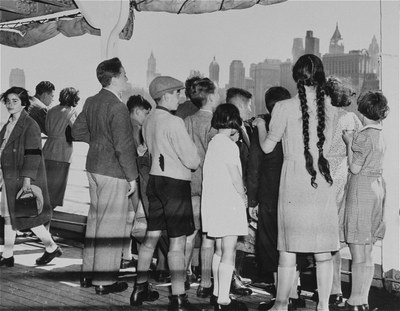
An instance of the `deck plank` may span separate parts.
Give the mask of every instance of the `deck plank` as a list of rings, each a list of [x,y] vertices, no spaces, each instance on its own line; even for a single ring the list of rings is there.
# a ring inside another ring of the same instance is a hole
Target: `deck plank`
[[[31,239],[27,238],[16,245],[14,256],[16,265],[12,268],[1,267],[0,294],[2,310],[39,310],[46,311],[61,310],[65,311],[94,310],[129,310],[152,311],[166,311],[168,302],[169,287],[164,284],[158,284],[153,281],[154,287],[160,292],[160,299],[154,302],[144,304],[138,308],[134,308],[129,305],[129,299],[133,288],[134,274],[130,273],[126,274],[121,273],[120,279],[128,282],[129,288],[125,292],[100,296],[95,294],[94,288],[80,288],[79,277],[81,266],[82,245],[78,243],[66,243],[62,240],[57,240],[63,250],[63,255],[55,260],[47,266],[39,267],[34,264],[35,259],[41,256],[44,250],[43,245]],[[199,307],[204,311],[214,310],[208,305],[208,299],[201,299],[195,296],[198,284],[194,283],[188,293],[191,303]],[[260,301],[267,300],[267,295],[256,292],[253,296],[238,298],[246,303],[250,311],[255,311]],[[315,310],[315,303],[309,301],[304,311]]]

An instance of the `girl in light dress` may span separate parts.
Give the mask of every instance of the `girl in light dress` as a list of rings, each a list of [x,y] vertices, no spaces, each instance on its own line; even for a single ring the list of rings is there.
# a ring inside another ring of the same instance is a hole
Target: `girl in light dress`
[[[242,171],[238,148],[235,142],[237,140],[242,121],[239,114],[239,110],[232,104],[220,104],[214,113],[211,124],[218,132],[212,139],[208,146],[203,167],[203,187],[201,203],[202,209],[201,213],[203,230],[209,236],[216,239],[216,247],[212,263],[212,269],[214,280],[214,286],[213,295],[210,302],[215,305],[215,310],[243,311],[248,310],[244,303],[229,298],[230,285],[235,261],[236,247],[238,236],[244,236],[248,234],[248,229],[246,213],[247,199],[242,179]]]
[[[326,157],[332,142],[332,134],[337,125],[334,117],[339,109],[331,105],[330,98],[326,96],[324,88],[326,80],[322,61],[316,56],[309,53],[300,57],[293,68],[293,77],[297,85],[298,95],[290,99],[279,102],[275,105],[272,115],[268,134],[265,127],[265,121],[258,117],[254,123],[258,127],[260,146],[266,154],[272,152],[278,142],[282,140],[284,159],[280,182],[278,206],[278,249],[280,253],[278,271],[278,285],[275,303],[271,310],[287,310],[290,292],[296,273],[296,253],[313,253],[316,261],[318,294],[319,294],[318,310],[329,311],[328,303],[332,285],[333,267],[331,253],[339,250],[339,234],[338,215],[335,190],[332,186],[333,182],[328,161]]]
[[[343,108],[350,106],[352,102],[352,98],[355,94],[351,88],[334,76],[329,76],[325,88],[326,94],[330,97],[332,106],[339,107],[335,116],[337,126],[333,133],[332,143],[327,156],[330,166],[331,175],[333,180],[333,186],[336,191],[336,199],[339,210],[339,217],[343,215],[344,208],[341,208],[344,195],[344,191],[347,180],[348,171],[347,154],[346,145],[342,137],[343,131],[358,132],[362,127],[361,122],[356,114],[348,111]],[[333,253],[333,282],[331,292],[329,299],[329,305],[340,305],[343,301],[341,286],[341,258],[340,251]]]
[[[369,310],[368,301],[368,296],[374,273],[374,265],[372,257],[373,244],[379,239],[383,238],[385,231],[385,226],[383,218],[384,211],[385,184],[382,177],[385,148],[382,128],[382,120],[386,118],[389,109],[384,95],[380,92],[373,92],[369,91],[361,95],[358,100],[358,110],[362,115],[362,123],[364,127],[356,134],[349,131],[343,131],[343,138],[347,146],[349,170],[350,170],[344,201],[344,216],[342,226],[343,239],[349,246],[352,259],[352,286],[351,295],[346,304],[347,308],[353,310]]]

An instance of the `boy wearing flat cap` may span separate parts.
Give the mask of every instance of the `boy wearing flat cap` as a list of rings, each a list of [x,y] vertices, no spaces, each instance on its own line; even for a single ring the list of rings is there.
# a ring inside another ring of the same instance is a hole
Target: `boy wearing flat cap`
[[[162,230],[167,230],[169,241],[168,263],[171,274],[171,281],[172,293],[167,311],[184,310],[199,310],[189,303],[185,291],[184,283],[186,276],[184,253],[186,237],[194,232],[193,214],[192,210],[190,181],[191,177],[191,170],[195,170],[199,166],[200,160],[196,147],[186,130],[183,120],[170,112],[177,110],[180,91],[184,89],[183,82],[168,76],[158,76],[149,84],[149,93],[156,103],[156,107],[143,124],[143,136],[152,159],[149,182],[147,188],[147,194],[149,202],[148,226],[145,239],[140,248],[137,270],[138,275],[130,301],[131,305],[136,306],[141,305],[143,301],[155,301],[160,295],[149,286],[147,273],[149,269],[153,254]]]

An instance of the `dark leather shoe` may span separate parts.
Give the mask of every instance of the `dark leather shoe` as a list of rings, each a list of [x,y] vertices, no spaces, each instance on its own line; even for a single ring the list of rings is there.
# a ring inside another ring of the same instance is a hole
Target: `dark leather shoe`
[[[217,303],[218,297],[212,294],[210,298],[210,305],[215,307],[218,306],[218,301]]]
[[[8,257],[10,258],[5,258],[1,256],[0,257],[0,266],[13,267],[14,265],[14,256]]]
[[[258,309],[260,311],[265,311],[269,310],[274,306],[275,302],[275,298],[272,299],[268,302],[263,302],[259,304]]]
[[[169,302],[170,300],[167,310],[170,311],[200,311],[202,310],[192,305],[188,300],[188,296],[186,294],[182,294],[180,295],[171,295],[169,298]]]
[[[329,305],[332,306],[337,306],[343,303],[343,299],[342,294],[333,294],[329,296]]]
[[[163,270],[156,270],[158,271],[154,271],[152,274],[154,280],[159,283],[165,283],[169,282],[171,277],[169,271]]]
[[[92,286],[93,286],[92,281],[92,279],[87,277],[81,277],[80,280],[80,286],[84,288],[88,288]]]
[[[365,311],[364,305],[351,305],[346,301],[344,306],[338,306],[340,305],[334,306],[333,310],[337,310],[352,311]]]
[[[156,291],[152,289],[152,285],[148,282],[146,282],[142,284],[135,284],[133,291],[130,297],[130,305],[133,306],[140,306],[145,301],[154,301],[158,299],[160,294]]]
[[[55,257],[59,257],[62,255],[62,251],[60,247],[57,247],[56,250],[51,253],[48,253],[46,250],[45,252],[41,257],[36,260],[36,264],[39,265],[45,265],[51,262]]]
[[[233,299],[232,298],[230,304],[226,305],[217,304],[219,305],[213,309],[215,310],[219,310],[232,311],[248,311],[248,309],[246,305],[242,302]]]
[[[304,299],[300,297],[296,299],[294,298],[289,298],[288,311],[293,311],[298,309],[299,308],[304,308],[306,307],[306,303]]]
[[[207,287],[203,287],[200,285],[199,285],[196,293],[197,297],[202,298],[206,298],[212,296],[213,292],[213,286]]]
[[[96,294],[101,295],[105,295],[111,293],[116,293],[125,291],[128,287],[128,284],[125,282],[116,282],[110,285],[103,285],[95,286],[95,290]]]
[[[233,275],[231,283],[230,292],[235,295],[246,296],[250,295],[252,294],[252,290],[249,288],[243,285],[243,284],[236,275],[234,272]]]

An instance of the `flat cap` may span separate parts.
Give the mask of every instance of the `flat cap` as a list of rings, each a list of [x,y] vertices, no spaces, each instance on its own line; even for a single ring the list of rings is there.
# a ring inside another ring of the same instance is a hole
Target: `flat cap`
[[[149,86],[149,91],[150,95],[153,99],[157,99],[163,96],[165,93],[170,92],[175,90],[179,90],[185,88],[183,82],[169,76],[159,76],[152,80],[152,81]]]

